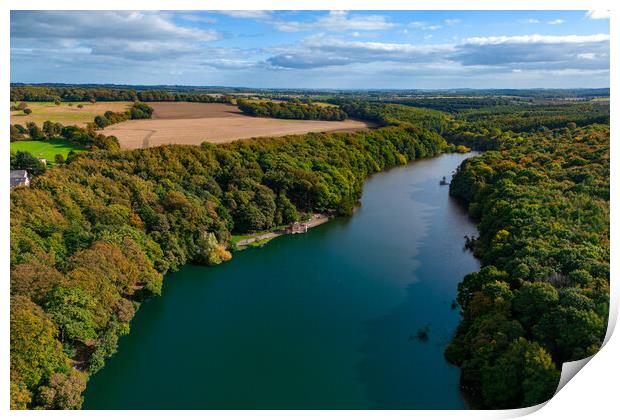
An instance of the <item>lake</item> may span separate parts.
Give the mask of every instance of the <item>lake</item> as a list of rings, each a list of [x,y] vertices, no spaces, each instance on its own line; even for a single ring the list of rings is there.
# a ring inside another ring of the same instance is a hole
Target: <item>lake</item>
[[[441,178],[450,175],[469,154],[446,154],[374,175],[366,181],[360,207],[351,218],[339,218],[299,235],[287,235],[274,239],[264,247],[236,253],[231,261],[215,267],[189,265],[165,278],[162,295],[143,304],[131,324],[131,334],[120,339],[118,351],[89,382],[85,395],[84,409],[467,409],[459,388],[459,369],[447,363],[442,354],[459,321],[459,309],[452,307],[458,284],[466,273],[478,270],[479,262],[463,248],[465,235],[477,235],[476,228],[462,208],[448,195],[448,187],[438,185]],[[417,338],[420,329],[428,330],[428,340]]]

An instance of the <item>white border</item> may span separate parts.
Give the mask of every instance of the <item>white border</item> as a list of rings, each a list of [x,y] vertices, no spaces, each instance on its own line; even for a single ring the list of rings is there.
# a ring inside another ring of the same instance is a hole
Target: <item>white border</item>
[[[396,419],[425,418],[461,418],[465,419],[510,418],[534,412],[530,417],[538,419],[568,419],[590,417],[604,419],[618,416],[617,388],[620,363],[617,356],[620,352],[620,342],[616,334],[609,337],[606,345],[550,402],[535,408],[521,410],[477,411],[326,411],[317,412],[307,411],[100,411],[63,412],[59,411],[10,411],[11,418],[39,417],[52,418],[97,418],[168,419],[173,416],[182,416],[186,418],[203,418],[235,419],[241,417],[274,420],[295,418],[313,420],[318,416],[328,419],[344,418],[373,419],[388,417]],[[160,0],[92,0],[88,2],[72,0],[57,0],[52,3],[44,0],[30,0],[21,2],[2,1],[0,20],[0,47],[2,63],[0,74],[0,89],[6,105],[9,98],[10,74],[10,10],[37,10],[41,9],[74,10],[245,10],[253,9],[270,10],[515,10],[577,10],[600,9],[610,10],[615,17],[619,11],[618,2],[594,0],[540,0],[536,1],[494,0],[436,0],[432,2],[392,0],[328,0],[266,0],[258,2],[234,0],[224,2],[189,0],[164,1]],[[0,264],[3,275],[3,294],[0,303],[2,314],[2,362],[0,366],[3,380],[1,406],[3,412],[9,412],[9,188],[0,188],[3,205],[0,206],[3,224]],[[9,142],[9,112],[2,112],[0,116],[2,171],[8,171]],[[610,313],[610,328],[617,319],[620,288],[614,284],[618,258],[617,247],[612,247],[612,309]],[[615,38],[619,21],[611,18],[611,85],[613,91],[619,67]],[[611,149],[612,159],[612,203],[617,194],[618,171],[615,170],[618,156],[617,148],[614,144]],[[611,237],[618,238],[616,218],[611,217]],[[611,101],[612,116],[617,115],[615,102]]]

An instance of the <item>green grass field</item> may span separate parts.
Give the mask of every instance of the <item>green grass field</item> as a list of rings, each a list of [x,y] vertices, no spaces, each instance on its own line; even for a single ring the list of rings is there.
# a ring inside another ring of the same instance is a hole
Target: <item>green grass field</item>
[[[66,158],[69,152],[73,150],[77,151],[86,150],[86,149],[82,147],[65,140],[52,140],[48,141],[19,141],[10,143],[10,152],[25,151],[31,153],[34,157],[47,159],[48,163],[54,163],[55,155],[60,154]]]
[[[275,238],[270,238],[264,239],[249,243],[248,245],[242,246],[236,245],[239,241],[262,235],[269,232],[266,231],[264,232],[256,233],[240,235],[231,235],[231,244],[234,250],[239,251],[250,248],[259,247],[263,246]]]

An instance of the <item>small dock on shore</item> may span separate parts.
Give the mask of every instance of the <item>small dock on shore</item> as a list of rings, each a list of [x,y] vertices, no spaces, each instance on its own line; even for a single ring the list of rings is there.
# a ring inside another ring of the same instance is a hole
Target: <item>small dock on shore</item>
[[[273,232],[267,232],[259,233],[253,236],[244,238],[237,241],[234,245],[237,249],[241,248],[241,249],[258,242],[265,243],[276,237],[288,234],[295,234],[306,233],[310,229],[325,223],[332,217],[328,214],[316,213],[308,220],[299,222],[293,222],[285,228],[272,231]]]

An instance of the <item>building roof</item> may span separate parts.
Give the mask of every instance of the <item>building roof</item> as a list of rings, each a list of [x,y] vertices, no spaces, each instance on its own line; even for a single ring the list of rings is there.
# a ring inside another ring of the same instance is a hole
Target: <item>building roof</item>
[[[28,181],[28,174],[26,170],[11,170],[10,173],[10,186],[12,187],[24,184]]]

